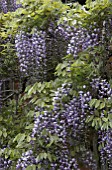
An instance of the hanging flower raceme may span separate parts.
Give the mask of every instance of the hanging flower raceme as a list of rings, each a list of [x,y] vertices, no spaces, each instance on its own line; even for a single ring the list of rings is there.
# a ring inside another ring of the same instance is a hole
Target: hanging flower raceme
[[[23,77],[26,76],[31,76],[35,79],[39,81],[40,80],[46,76],[46,44],[45,39],[46,33],[43,31],[37,31],[37,29],[36,28],[33,34],[27,33],[26,33],[22,31],[18,34],[16,36],[15,41],[15,45],[20,66],[20,71]]]
[[[15,10],[21,7],[21,4],[17,4],[16,1],[17,0],[9,0],[11,1],[7,0],[1,0],[0,3],[0,12],[6,13],[10,11],[10,12],[17,11]]]

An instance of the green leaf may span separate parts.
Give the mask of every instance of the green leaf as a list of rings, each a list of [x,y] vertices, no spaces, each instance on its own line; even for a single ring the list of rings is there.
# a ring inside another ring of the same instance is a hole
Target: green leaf
[[[25,138],[25,134],[21,134],[19,140],[18,138],[18,143],[21,143]]]
[[[9,156],[10,155],[5,155],[5,159],[7,159]]]
[[[90,107],[94,106],[97,100],[98,99],[92,99],[89,103]]]
[[[30,142],[31,141],[31,137],[29,136],[27,136],[27,142]]]
[[[50,162],[52,162],[52,156],[49,152],[47,155],[47,156]]]
[[[43,153],[43,158],[46,159],[47,157],[47,153]]]
[[[25,129],[32,129],[34,125],[32,124],[31,124],[27,126],[26,125]]]
[[[13,142],[18,141],[16,142],[21,143],[25,138],[25,134],[23,133],[24,134],[19,133],[13,140]]]
[[[92,116],[88,116],[86,120],[87,123],[93,120],[94,116],[95,115],[90,115]]]
[[[7,135],[7,132],[3,132],[3,135],[6,139]]]
[[[105,106],[105,102],[104,102],[100,104],[100,109],[104,108]]]
[[[32,99],[31,101],[30,99],[30,103],[32,103],[37,102],[35,101],[39,98],[36,96],[35,95]]]
[[[2,115],[1,117],[0,115],[0,121],[4,120],[3,119]]]
[[[95,120],[93,120],[92,125],[93,128],[95,125]]]
[[[35,88],[31,87],[28,92],[28,96],[29,94],[31,96],[34,90],[34,89]]]
[[[111,122],[112,120],[112,114],[108,114],[108,118]]]
[[[30,85],[26,87],[25,92],[28,92],[30,90],[31,86]]]
[[[19,142],[16,146],[17,149],[23,149],[25,147],[25,143],[23,142]]]
[[[108,124],[109,126],[108,122],[105,122],[104,124],[103,122],[102,129],[107,130],[108,128]]]
[[[29,89],[28,94],[30,97],[32,94],[36,94],[37,86],[39,84],[36,83]]]
[[[0,129],[0,138],[2,135],[2,131]]]
[[[26,170],[36,170],[36,165],[31,165],[27,167]]]
[[[100,118],[99,123],[100,128],[102,126],[102,122]]]
[[[103,118],[101,119],[105,122],[108,122],[108,118]]]
[[[38,161],[42,160],[47,158],[47,153],[45,152],[43,152],[39,154],[36,159]]]
[[[109,125],[111,129],[112,127],[112,122],[109,122]]]
[[[27,114],[27,117],[33,117],[34,115],[34,111],[30,110]]]
[[[13,140],[13,142],[17,141],[19,137],[20,134],[16,135],[16,136]]]
[[[95,103],[95,108],[98,108],[99,106],[101,101],[99,100],[98,99]]]

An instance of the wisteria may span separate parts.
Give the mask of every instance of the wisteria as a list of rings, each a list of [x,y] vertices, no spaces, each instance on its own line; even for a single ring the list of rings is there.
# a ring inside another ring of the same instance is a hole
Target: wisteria
[[[10,166],[12,162],[9,158],[1,157],[0,158],[0,170],[4,169],[8,169]],[[6,147],[5,145],[1,150],[1,152],[5,151]]]
[[[91,85],[95,93],[93,94],[97,93],[96,94],[98,98],[99,99],[104,98],[111,99],[112,95],[112,87],[111,89],[110,85],[106,80],[106,79],[101,80],[100,78],[95,78],[97,79],[93,79],[93,82],[92,80]]]
[[[22,7],[21,4],[17,4],[16,1],[17,0],[9,0],[11,1],[7,0],[1,0],[0,3],[0,12],[2,12],[6,14],[6,13],[10,11],[11,12],[12,12],[21,7]]]
[[[86,135],[86,126],[85,122],[86,116],[85,108],[90,107],[86,103],[91,100],[91,96],[89,92],[87,92],[87,94],[82,91],[79,92],[79,97],[74,97],[68,104],[64,104],[62,100],[62,96],[66,96],[65,97],[69,95],[70,87],[72,85],[67,86],[66,84],[63,84],[62,87],[57,89],[57,92],[55,92],[55,97],[53,97],[53,102],[54,108],[52,112],[45,111],[44,108],[40,108],[36,107],[36,112],[40,112],[40,114],[37,118],[35,114],[34,123],[34,127],[32,133],[32,138],[36,137],[37,141],[39,139],[43,139],[44,141],[44,145],[48,145],[49,144],[51,139],[50,136],[56,135],[58,137],[57,139],[61,147],[60,149],[55,146],[55,153],[57,158],[55,163],[54,160],[50,165],[50,161],[46,166],[47,166],[53,167],[50,169],[55,169],[59,168],[60,170],[67,169],[67,170],[74,169],[78,169],[78,165],[77,161],[86,161],[86,165],[87,167],[91,167],[93,170],[97,169],[97,166],[95,161],[93,157],[91,156],[87,156],[89,153],[89,151],[85,150],[85,154],[87,152],[86,159],[84,159],[84,155],[82,153],[82,157],[76,159],[75,157],[70,156],[69,147],[73,147],[73,145],[78,146],[80,140],[80,144],[84,144],[84,140]],[[63,111],[60,110],[60,103],[63,108]],[[47,131],[46,135],[43,134],[45,129],[45,131]],[[36,142],[31,142],[34,147],[35,143]],[[38,148],[37,150],[41,150],[41,146],[40,149]],[[64,158],[60,160],[60,157]],[[65,154],[62,156],[63,152]],[[76,156],[77,158],[77,153]]]
[[[62,26],[59,26],[55,27],[53,23],[50,23],[50,24],[46,32],[44,31],[39,31],[36,27],[33,31],[33,33],[26,33],[21,31],[21,32],[16,35],[15,42],[15,46],[17,51],[17,55],[19,60],[20,68],[20,72],[25,76],[32,76],[32,74],[34,74],[33,77],[34,78],[39,81],[40,80],[41,82],[41,79],[48,80],[49,80],[49,67],[50,69],[50,66],[52,71],[55,67],[57,63],[57,62],[62,61],[62,58],[66,55],[67,45],[70,38],[70,34],[69,36]],[[35,73],[34,71],[35,69]]]
[[[111,87],[112,67],[112,17],[110,14],[110,8],[107,4],[102,7],[101,4],[94,2],[90,8],[92,2],[82,7],[78,4],[68,5],[64,6],[64,13],[62,3],[54,0],[48,3],[43,1],[36,2],[36,0],[30,1],[21,1],[24,7],[15,0],[0,0],[0,11],[1,15],[0,22],[1,29],[0,56],[0,119],[1,124],[0,131],[1,143],[0,141],[1,149],[5,142],[6,146],[0,153],[0,169],[6,170],[10,169],[23,170],[34,166],[34,169],[47,170],[80,170],[84,169],[93,170],[112,170],[112,107],[112,85]],[[3,85],[7,77],[11,77],[12,82],[6,82],[8,88]],[[13,62],[13,57],[16,65],[14,69],[10,68],[10,62],[12,68]],[[11,87],[13,93],[9,97]],[[10,20],[13,25],[8,27]],[[11,125],[11,131],[9,131],[9,125]],[[108,62],[109,64],[109,75],[108,72]],[[69,64],[69,71],[66,64]],[[72,19],[72,14],[74,15]]]
[[[32,48],[31,43],[28,36],[27,36],[23,33],[22,32],[18,35],[16,35],[15,45],[17,49],[17,54],[19,58],[20,66],[20,71],[26,72],[27,68],[27,65],[31,63],[29,62],[32,62],[32,54],[33,56],[32,52],[33,52],[31,48]],[[30,58],[28,58],[29,56],[30,54]]]
[[[108,169],[111,170],[112,168],[112,129],[110,129],[106,131],[103,130],[99,131],[99,138],[100,152],[100,158],[102,159],[100,159],[102,167],[102,168],[108,166]]]
[[[68,45],[67,54],[73,54],[74,58],[76,58],[78,53],[82,51],[83,51],[88,48],[93,47],[99,44],[98,39],[99,29],[96,29],[96,28],[92,30],[92,33],[89,33],[87,29],[83,28],[74,28],[73,31],[73,36],[72,36],[69,44]]]
[[[32,165],[36,163],[36,159],[34,158],[32,150],[30,150],[22,154],[21,160],[20,158],[18,161],[16,167],[17,170],[21,168],[23,169],[21,170],[25,170],[28,165]]]
[[[15,46],[17,51],[17,55],[19,59],[20,68],[20,72],[24,75],[22,76],[32,76],[36,78],[36,80],[40,80],[45,77],[46,73],[46,51],[45,34],[46,36],[45,32],[41,31],[37,31],[37,29],[35,29],[34,33],[31,35],[30,33],[20,32],[20,34],[17,34],[16,37],[15,42]]]
[[[9,168],[11,164],[11,161],[7,159],[3,158],[0,158],[0,170]]]
[[[7,1],[6,0],[2,0],[1,3],[1,10],[5,13],[9,12],[8,11],[7,6]]]
[[[37,79],[41,81],[42,77],[45,81],[46,79],[47,73],[46,66],[47,68],[47,64],[46,61],[47,63],[46,48],[46,32],[44,31],[37,31],[37,29],[35,29],[33,35],[32,33],[31,42],[32,40],[33,55],[35,57],[36,69],[35,67],[37,74],[36,80]],[[33,65],[34,67],[34,64]]]
[[[47,111],[44,111],[44,108],[36,108],[36,111],[40,112],[40,114],[36,119],[36,115],[35,117],[34,126],[32,134],[32,138],[33,137],[37,136],[37,139],[42,137],[44,140],[44,144],[47,145],[50,141],[50,139],[49,134],[53,135],[57,135],[59,138],[59,143],[62,143],[63,147],[61,149],[62,152],[69,148],[66,146],[72,147],[73,143],[77,146],[80,140],[80,144],[84,145],[87,136],[89,132],[88,131],[87,125],[85,122],[89,112],[92,116],[94,113],[94,109],[89,106],[89,102],[92,98],[91,92],[87,92],[79,91],[79,97],[75,97],[71,100],[65,104],[61,98],[69,96],[70,90],[71,85],[69,84],[70,85],[63,84],[61,88],[58,88],[53,99],[53,103],[54,107],[53,112],[55,113],[51,113]],[[88,146],[82,154],[79,159],[77,157],[77,161],[81,161],[93,170],[97,169],[97,164],[95,159],[91,150],[88,150],[88,147],[92,147],[87,144]],[[95,94],[101,97],[100,91],[101,90],[103,85],[105,87],[103,90],[108,86],[106,90],[107,92],[103,97],[111,96],[111,90],[110,86],[105,80],[101,80],[97,78],[93,80],[91,84]],[[102,141],[103,139],[107,139],[105,149],[101,148],[101,161],[102,163],[102,159],[107,158],[107,154],[109,154],[108,157],[108,162],[110,170],[111,164],[109,161],[111,161],[111,150],[107,149],[109,146],[111,149],[111,135],[110,131],[105,131],[105,138],[100,135],[99,137],[99,141]],[[43,135],[43,130],[47,130],[48,135],[47,133],[44,137]],[[54,163],[51,164],[55,167],[60,165],[59,161],[58,164]],[[60,167],[61,170],[61,166],[63,170],[63,161],[62,161]],[[102,154],[104,153],[103,149],[106,152],[105,157]],[[69,170],[71,169],[69,163],[68,169]],[[63,111],[59,109],[63,106]],[[77,155],[76,153],[75,158],[72,159],[76,159]],[[86,88],[85,84],[84,86],[84,90]],[[104,161],[105,167],[106,165]],[[68,143],[69,140],[69,145]],[[57,158],[58,160],[58,155]]]
[[[76,59],[78,54],[78,53],[83,51],[87,49],[88,48],[94,48],[94,46],[100,45],[104,43],[105,41],[103,37],[104,31],[106,35],[105,25],[101,29],[95,26],[97,24],[96,23],[87,30],[86,28],[81,27],[77,28],[68,26],[67,24],[63,25],[58,25],[57,27],[52,23],[50,23],[48,28],[46,32],[40,31],[39,32],[36,28],[32,35],[29,33],[23,33],[21,32],[20,34],[16,35],[16,41],[15,41],[20,64],[21,71],[25,72],[26,68],[30,73],[33,72],[29,69],[35,66],[35,69],[39,70],[40,69],[42,74],[48,74],[48,71],[51,66],[55,67],[55,66],[57,62],[61,61],[64,56],[68,54],[72,54]],[[29,50],[22,49],[23,45],[23,43],[25,47],[25,42],[28,49]],[[39,79],[39,77],[38,76],[40,76],[40,80],[42,76],[38,71],[38,75],[36,78]],[[32,57],[32,61],[36,61],[37,64],[35,65],[34,62],[31,62]],[[28,60],[30,61],[30,66],[28,66]],[[45,67],[47,68],[45,70],[41,70],[41,69]],[[22,62],[23,58],[26,63],[26,64]],[[24,57],[20,58],[22,54]],[[29,58],[28,56],[28,52],[30,56]],[[53,63],[54,59],[56,63]],[[19,43],[20,45],[21,43],[20,48],[19,47]]]

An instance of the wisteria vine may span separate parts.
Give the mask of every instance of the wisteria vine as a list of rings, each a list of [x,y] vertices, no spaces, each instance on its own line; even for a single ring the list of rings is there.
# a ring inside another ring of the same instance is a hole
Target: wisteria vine
[[[107,170],[112,170],[112,135],[111,122],[110,120],[112,112],[111,106],[106,107],[104,104],[98,111],[98,107],[90,104],[93,99],[97,100],[101,103],[106,102],[110,102],[112,98],[112,88],[108,80],[101,75],[99,79],[97,75],[94,75],[95,78],[88,78],[89,84],[89,88],[83,82],[80,88],[81,90],[77,91],[75,95],[72,93],[76,84],[71,83],[62,83],[58,88],[54,88],[51,95],[52,101],[47,104],[52,106],[50,110],[46,106],[40,107],[37,105],[34,110],[34,115],[33,128],[30,137],[31,139],[30,144],[31,148],[25,152],[23,152],[16,162],[16,169],[24,170],[31,165],[35,165],[37,169],[45,170],[49,169],[54,170],[79,170],[83,168],[88,168],[92,170],[96,170],[104,168]],[[43,82],[53,80],[55,81],[54,71],[57,64],[63,62],[63,57],[72,55],[75,62],[79,57],[80,52],[89,51],[91,48],[91,51],[100,46],[105,45],[107,55],[104,60],[108,60],[111,54],[109,46],[112,43],[110,38],[112,35],[112,18],[110,17],[105,20],[97,22],[94,22],[90,25],[84,26],[80,24],[72,26],[65,22],[64,24],[57,24],[59,20],[51,21],[48,23],[47,28],[34,26],[33,28],[27,28],[24,26],[23,30],[16,31],[14,42],[14,50],[16,51],[19,76],[21,80],[27,77],[27,84],[32,84],[36,82]],[[12,12],[23,6],[16,4],[16,0],[6,1],[8,0],[2,0],[0,3],[0,11],[7,15],[8,11]],[[0,168],[7,169],[14,165],[10,158],[1,157],[0,158]],[[0,112],[2,107],[2,87],[3,85],[2,80],[0,80]],[[92,120],[97,117],[100,121],[101,127],[99,125],[95,130],[95,126]],[[103,123],[108,120],[110,124],[103,129]],[[93,53],[94,60],[98,57],[96,51],[96,57]],[[96,136],[96,144],[92,144]],[[2,150],[4,154],[7,147]],[[32,93],[35,97],[36,92]],[[91,120],[88,123],[87,120]]]

